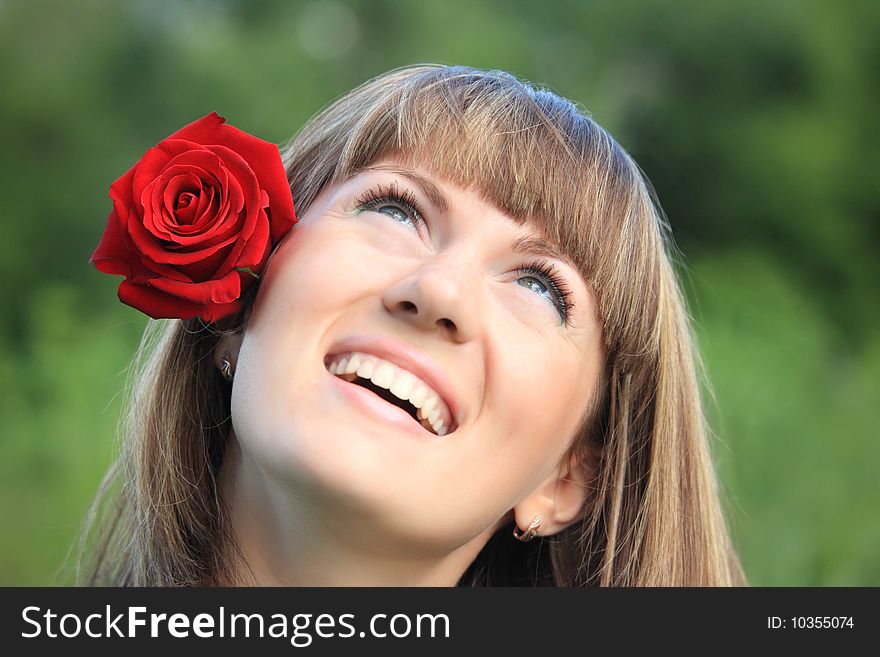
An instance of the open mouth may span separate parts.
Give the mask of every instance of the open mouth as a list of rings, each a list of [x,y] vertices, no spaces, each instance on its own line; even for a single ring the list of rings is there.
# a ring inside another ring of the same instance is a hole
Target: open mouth
[[[416,422],[429,432],[438,436],[444,436],[454,431],[456,427],[448,406],[436,392],[413,374],[389,362],[375,356],[358,352],[326,356],[325,365],[330,373],[346,381],[367,389],[389,403],[402,409]]]

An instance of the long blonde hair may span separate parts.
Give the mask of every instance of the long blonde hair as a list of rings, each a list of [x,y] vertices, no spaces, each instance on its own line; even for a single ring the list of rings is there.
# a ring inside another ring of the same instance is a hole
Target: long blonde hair
[[[571,258],[596,295],[607,363],[599,404],[584,408],[586,422],[572,439],[570,452],[596,472],[581,520],[556,535],[524,545],[511,539],[507,527],[492,537],[462,577],[460,585],[660,586],[740,585],[746,582],[727,528],[702,410],[696,353],[686,308],[675,274],[668,226],[643,172],[613,138],[570,101],[501,72],[423,64],[394,70],[365,83],[320,111],[282,150],[297,213],[303,215],[324,187],[341,182],[386,156],[421,167],[450,182],[475,191],[520,223],[529,222]],[[217,481],[230,428],[230,388],[214,368],[211,354],[223,330],[243,330],[252,305],[254,287],[241,314],[221,327],[203,325],[199,320],[150,322],[136,358],[120,456],[102,486],[92,517],[98,544],[86,537],[86,553],[92,555],[87,582],[145,585],[206,585],[231,581],[236,555]]]

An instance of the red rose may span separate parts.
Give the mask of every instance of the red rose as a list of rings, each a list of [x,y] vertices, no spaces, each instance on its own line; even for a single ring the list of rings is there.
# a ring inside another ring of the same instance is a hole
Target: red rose
[[[154,318],[190,318],[198,316],[211,323],[240,309],[240,296],[259,275],[273,246],[283,237],[296,221],[290,188],[278,147],[225,124],[225,120],[214,112],[186,126],[146,152],[139,162],[111,185],[110,192],[114,207],[91,261],[102,272],[126,276],[118,291],[120,300]]]

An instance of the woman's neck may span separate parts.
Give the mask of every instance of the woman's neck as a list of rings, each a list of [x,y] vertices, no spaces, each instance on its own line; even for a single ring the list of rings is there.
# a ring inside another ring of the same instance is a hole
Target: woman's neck
[[[221,480],[222,498],[235,542],[233,563],[238,562],[232,584],[286,586],[454,586],[494,532],[493,527],[458,548],[440,551],[378,533],[364,520],[365,514],[350,511],[328,502],[318,494],[296,490],[294,486],[281,484],[270,475],[253,476],[262,471],[241,452],[234,437],[230,435],[230,445],[225,456]]]

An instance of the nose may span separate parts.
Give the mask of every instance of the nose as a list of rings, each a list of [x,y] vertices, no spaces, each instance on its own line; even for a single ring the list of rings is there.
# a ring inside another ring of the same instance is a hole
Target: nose
[[[415,271],[391,285],[383,295],[383,304],[390,313],[425,330],[436,331],[457,342],[467,342],[476,336],[479,315],[477,294],[476,275],[463,265],[455,265],[437,260],[424,263]]]

